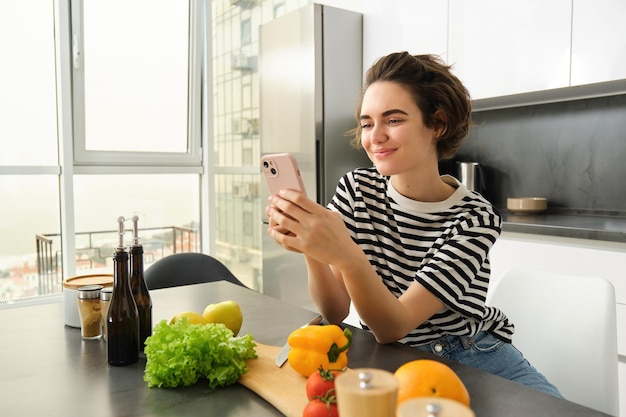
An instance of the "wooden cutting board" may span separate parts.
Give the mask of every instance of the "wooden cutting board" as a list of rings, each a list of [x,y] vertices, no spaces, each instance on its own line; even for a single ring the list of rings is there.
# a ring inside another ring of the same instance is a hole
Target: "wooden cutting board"
[[[256,342],[257,359],[247,360],[248,372],[240,377],[238,382],[266,400],[287,417],[301,417],[304,408],[308,402],[306,394],[306,382],[307,378],[293,370],[287,362],[280,368],[275,365],[275,358],[282,347],[265,345]]]

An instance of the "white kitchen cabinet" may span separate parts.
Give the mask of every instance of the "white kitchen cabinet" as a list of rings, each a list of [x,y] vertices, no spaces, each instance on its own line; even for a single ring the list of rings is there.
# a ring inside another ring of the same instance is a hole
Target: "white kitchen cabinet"
[[[365,71],[379,58],[392,52],[407,51],[413,54],[436,54],[446,60],[447,49],[448,15],[448,1],[416,0],[386,0],[384,1],[363,1],[364,17],[363,26],[363,66]]]
[[[600,241],[527,234],[504,232],[491,251],[492,282],[496,281],[509,268],[520,265],[559,273],[575,275],[593,275],[606,278],[613,284],[616,294],[618,345],[619,360],[618,364],[620,391],[620,417],[626,417],[626,243]],[[555,308],[558,308],[558,302],[555,302]]]
[[[624,410],[626,407],[626,389],[622,388],[619,393],[619,400],[620,406],[619,413],[620,417],[626,416],[626,410]],[[624,387],[624,381],[626,381],[626,362],[619,361],[617,373],[618,372],[619,374],[620,386]]]
[[[513,0],[443,0],[434,2],[426,0],[390,0],[386,1],[350,0],[362,6],[364,21],[363,65],[366,70],[378,58],[391,52],[406,50],[412,53],[431,53],[439,55],[448,63],[453,65],[453,70],[468,88],[473,99],[475,111],[555,102],[614,95],[626,93],[626,25],[621,23],[626,14],[626,2],[622,0],[562,0],[544,1],[532,0],[520,2]]]
[[[621,79],[626,79],[626,26],[624,22],[626,15],[626,2],[622,0],[573,0],[572,51],[571,85],[575,86]]]
[[[571,0],[536,1],[494,0],[449,0],[449,41],[448,60],[457,75],[466,85],[473,99],[496,97],[565,87],[569,85],[571,24]]]
[[[623,353],[626,348],[626,305],[617,303],[617,308],[618,343],[619,350],[618,375],[620,383],[619,399],[620,409],[620,417],[626,417],[626,354]]]

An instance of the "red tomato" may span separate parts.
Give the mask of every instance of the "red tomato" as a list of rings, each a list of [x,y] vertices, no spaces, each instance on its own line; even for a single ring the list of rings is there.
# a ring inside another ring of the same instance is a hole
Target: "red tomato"
[[[339,417],[337,406],[337,404],[333,402],[326,402],[317,398],[308,403],[304,409],[303,413],[303,417]]]
[[[334,389],[335,385],[334,378],[342,372],[335,370],[321,370],[321,369],[307,377],[306,390],[307,398],[310,400],[316,397],[325,397],[330,389]]]

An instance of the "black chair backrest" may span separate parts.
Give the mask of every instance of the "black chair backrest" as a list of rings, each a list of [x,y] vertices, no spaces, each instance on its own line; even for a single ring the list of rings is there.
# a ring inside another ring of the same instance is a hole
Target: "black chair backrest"
[[[179,253],[167,256],[159,260],[147,268],[144,273],[144,277],[149,290],[202,283],[224,280],[245,287],[243,283],[237,279],[227,267],[214,257],[200,253]]]

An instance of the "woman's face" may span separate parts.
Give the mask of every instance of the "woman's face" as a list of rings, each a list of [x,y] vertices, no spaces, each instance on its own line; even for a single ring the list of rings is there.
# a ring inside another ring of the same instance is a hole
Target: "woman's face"
[[[361,131],[361,144],[381,175],[418,174],[424,170],[429,170],[437,166],[436,138],[434,129],[428,128],[424,125],[422,113],[407,90],[402,85],[392,82],[378,81],[368,87],[363,97],[360,116]]]

